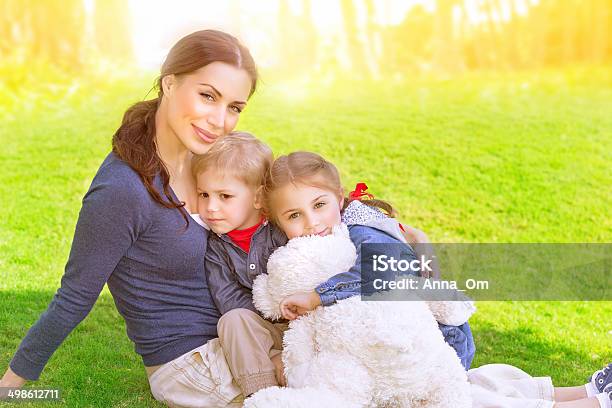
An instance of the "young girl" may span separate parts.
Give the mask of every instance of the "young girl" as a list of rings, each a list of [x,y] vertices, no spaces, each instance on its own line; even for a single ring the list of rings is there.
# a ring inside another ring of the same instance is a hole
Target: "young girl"
[[[351,239],[357,250],[358,260],[362,243],[401,243],[395,229],[397,224],[375,207],[379,207],[392,216],[393,210],[387,203],[376,201],[345,200],[339,175],[335,166],[317,154],[306,152],[296,152],[275,160],[264,185],[266,210],[270,219],[284,231],[289,239],[307,235],[328,235],[334,226],[342,222],[348,225]],[[550,377],[535,378],[512,366],[500,364],[490,364],[469,371],[468,376],[472,389],[474,407],[508,407],[527,408],[531,407],[580,408],[610,407],[612,395],[612,379],[609,366],[594,374],[590,383],[583,386],[571,387],[553,387]],[[359,294],[361,285],[360,264],[356,263],[349,271],[337,275],[311,292],[288,296],[280,303],[283,317],[292,320],[314,309],[319,305],[328,306],[339,300]],[[397,259],[404,259],[413,252],[408,245],[387,245],[389,257],[393,256]]]
[[[415,253],[409,245],[396,245],[405,242],[400,225],[395,219],[388,217],[394,214],[392,206],[384,201],[372,199],[361,201],[357,198],[364,193],[358,191],[351,193],[352,200],[343,198],[343,191],[337,169],[333,165],[314,153],[296,152],[286,156],[279,157],[274,163],[266,179],[264,187],[264,205],[269,218],[283,230],[289,239],[300,236],[314,234],[325,235],[330,233],[332,227],[342,221],[349,226],[350,236],[357,250],[357,259],[361,258],[361,244],[371,243],[386,244],[387,255],[396,259],[410,260],[416,257]],[[361,282],[360,265],[356,264],[349,271],[336,275],[320,285],[311,293],[292,296],[283,305],[285,318],[292,319],[320,305],[327,306],[341,300],[361,293]],[[445,340],[456,352],[466,370],[469,369],[475,353],[475,346],[469,323],[458,326],[438,324]],[[301,208],[305,200],[313,200],[311,212]],[[282,196],[282,203],[277,199]]]

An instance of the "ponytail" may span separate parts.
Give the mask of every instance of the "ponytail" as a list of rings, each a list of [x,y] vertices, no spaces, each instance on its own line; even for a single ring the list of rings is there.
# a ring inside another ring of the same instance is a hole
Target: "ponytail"
[[[360,200],[356,200],[366,205],[380,210],[384,213],[389,217],[395,218],[397,216],[397,212],[392,205],[388,202],[383,200],[375,199],[368,199]],[[341,211],[343,212],[348,206],[351,202],[357,199],[351,199],[345,196],[343,207]]]
[[[125,112],[121,125],[115,133],[112,140],[112,150],[120,159],[129,164],[132,169],[139,175],[145,187],[153,199],[165,208],[178,209],[188,226],[188,220],[185,210],[181,210],[185,204],[174,199],[170,192],[168,170],[159,156],[155,142],[155,117],[161,97],[155,99],[139,102],[133,105]],[[159,173],[162,183],[164,199],[153,184],[155,178]]]

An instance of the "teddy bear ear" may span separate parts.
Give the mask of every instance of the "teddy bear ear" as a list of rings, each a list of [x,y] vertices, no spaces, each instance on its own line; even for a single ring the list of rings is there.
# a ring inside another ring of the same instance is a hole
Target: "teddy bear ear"
[[[268,283],[269,276],[265,273],[258,275],[254,282],[252,294],[253,296],[253,302],[255,306],[266,318],[275,319],[280,318],[279,304],[275,302],[269,290]]]

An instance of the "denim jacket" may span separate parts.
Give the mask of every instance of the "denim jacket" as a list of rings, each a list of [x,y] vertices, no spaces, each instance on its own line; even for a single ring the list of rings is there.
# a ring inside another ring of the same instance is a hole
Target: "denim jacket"
[[[404,243],[407,245],[387,245],[388,251],[385,255],[399,259],[416,259],[416,255],[411,247],[406,242],[399,228],[399,223],[394,219],[387,217],[381,212],[358,201],[352,201],[342,214],[342,222],[348,226],[350,238],[357,250],[357,263],[347,271],[337,274],[324,283],[318,286],[315,290],[320,296],[322,305],[326,306],[346,298],[361,294],[361,267],[360,263],[361,257],[361,244],[367,243],[390,244]],[[451,326],[438,324],[446,342],[454,348],[465,369],[469,369],[475,353],[475,346],[469,323],[465,322],[462,326]],[[393,280],[393,276],[384,277]]]
[[[342,213],[342,222],[348,226],[350,238],[356,248],[357,254],[357,263],[347,271],[338,274],[318,286],[315,290],[319,295],[323,306],[328,306],[338,301],[361,293],[361,266],[359,262],[361,258],[361,245],[369,243],[386,244],[406,243],[399,228],[399,223],[394,219],[388,217],[378,210],[364,204],[359,201],[352,201]],[[387,245],[388,252],[384,255],[392,256],[397,259],[416,260],[416,255],[410,245]],[[394,276],[385,277],[392,281]]]

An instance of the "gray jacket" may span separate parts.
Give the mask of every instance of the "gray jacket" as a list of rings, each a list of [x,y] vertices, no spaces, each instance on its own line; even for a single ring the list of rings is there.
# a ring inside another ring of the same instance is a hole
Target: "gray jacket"
[[[218,235],[211,231],[208,240],[208,246],[205,257],[205,268],[207,281],[213,300],[219,311],[223,314],[233,309],[240,308],[245,308],[258,313],[253,304],[252,297],[252,286],[255,279],[258,275],[267,271],[267,262],[270,255],[279,247],[287,244],[287,238],[285,234],[271,223],[264,221],[251,238],[250,249],[248,254],[232,241],[230,237],[225,234]]]

